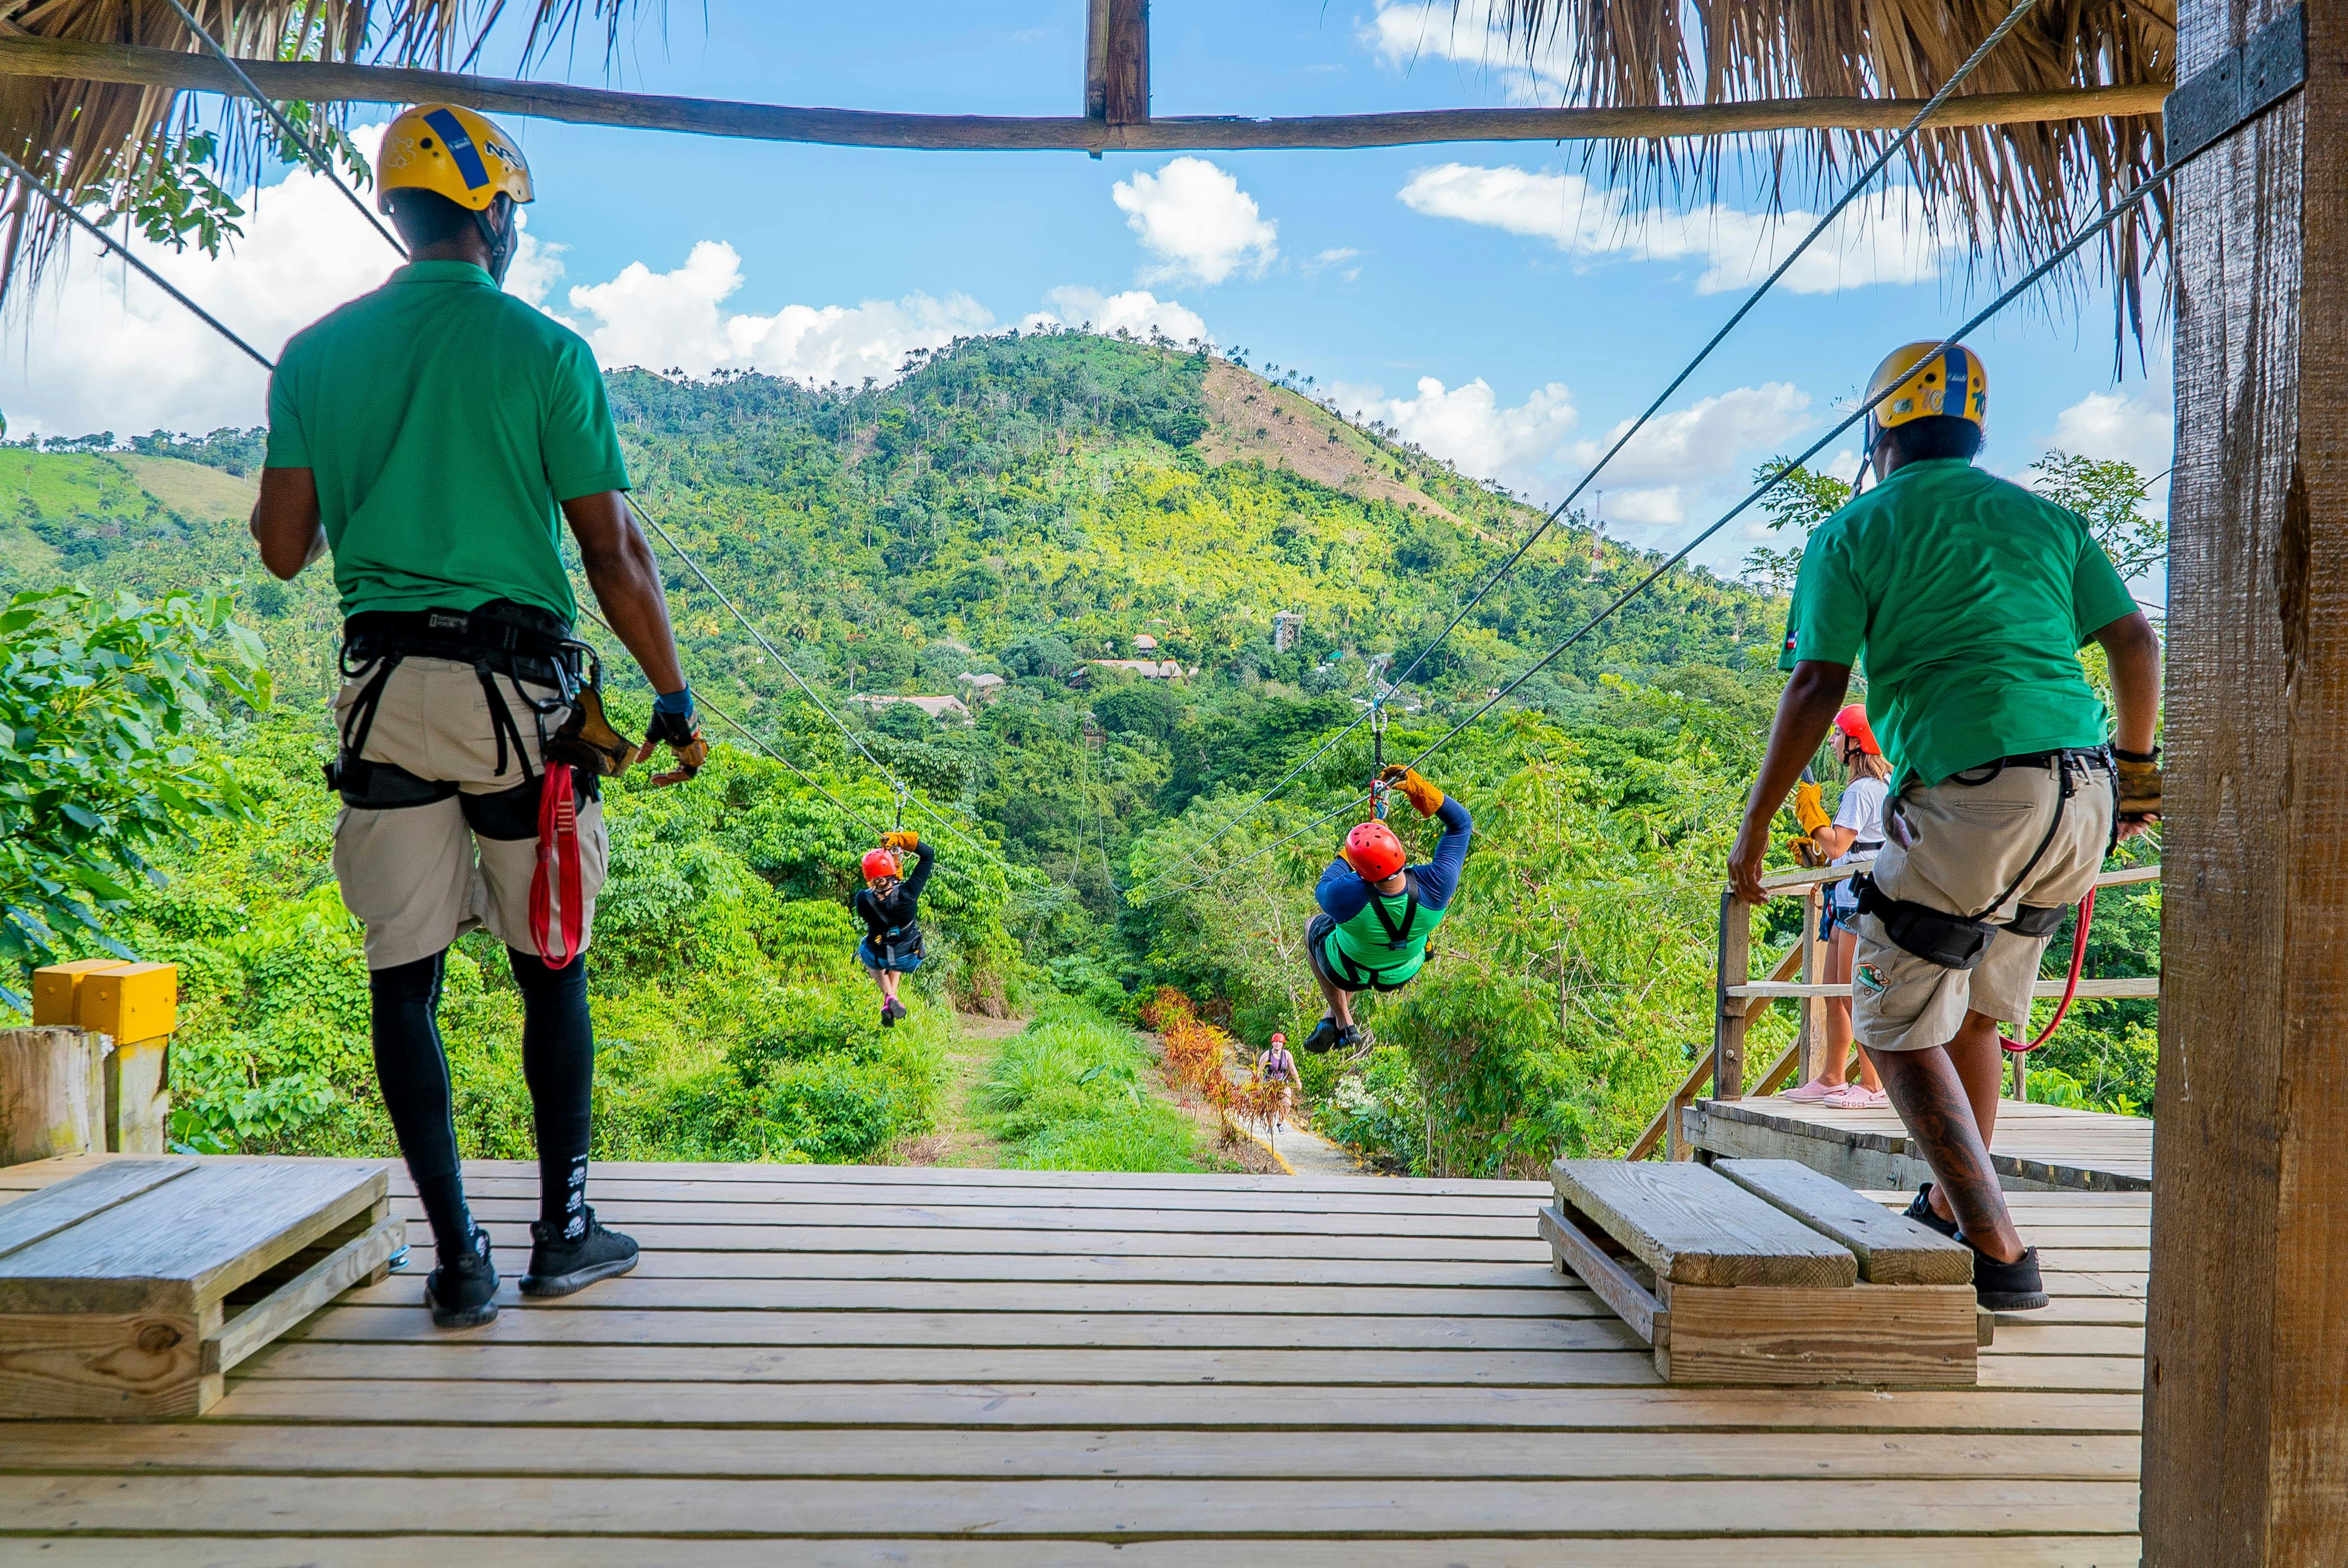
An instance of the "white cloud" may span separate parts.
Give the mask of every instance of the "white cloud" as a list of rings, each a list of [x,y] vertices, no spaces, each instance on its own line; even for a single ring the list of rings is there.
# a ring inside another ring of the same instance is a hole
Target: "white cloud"
[[[1157,332],[1181,343],[1210,337],[1201,316],[1172,300],[1161,301],[1147,291],[1125,291],[1109,296],[1082,286],[1067,285],[1050,290],[1045,296],[1045,309],[1029,316],[1021,323],[1024,330],[1052,326],[1089,324],[1092,331],[1107,336],[1122,332],[1146,339]]]
[[[1520,41],[1510,41],[1503,28],[1493,25],[1488,6],[1480,18],[1468,14],[1473,7],[1456,8],[1448,0],[1379,0],[1375,16],[1359,29],[1360,39],[1385,66],[1406,70],[1423,58],[1447,59],[1496,76],[1510,102],[1561,101],[1565,92],[1564,64],[1553,33],[1530,56]]]
[[[723,241],[696,242],[682,267],[656,274],[639,261],[605,283],[571,288],[566,297],[572,311],[596,321],[573,320],[606,367],[632,364],[703,374],[720,368],[757,371],[816,384],[893,379],[909,353],[995,329],[993,313],[959,292],[941,300],[918,291],[897,301],[867,301],[854,306],[788,304],[771,315],[722,313],[720,306],[744,285],[739,255]]]
[[[1416,171],[1397,194],[1412,210],[1544,240],[1580,260],[1694,261],[1704,265],[1695,283],[1699,294],[1742,288],[1767,274],[1816,220],[1818,215],[1792,209],[1769,216],[1714,203],[1685,212],[1632,206],[1629,198],[1575,175],[1451,163]],[[1878,283],[1913,284],[1936,278],[1948,248],[1930,232],[1921,199],[1911,187],[1895,186],[1877,200],[1855,203],[1795,263],[1779,285],[1797,293],[1828,293]]]
[[[1742,455],[1776,446],[1807,425],[1808,395],[1787,383],[1770,383],[1699,400],[1684,409],[1660,412],[1639,431],[1608,466],[1605,477],[1628,484],[1676,482],[1716,477],[1740,469]],[[1571,456],[1577,466],[1593,465],[1630,425],[1627,419],[1611,430],[1603,439],[1577,443]]]
[[[2059,414],[2051,444],[2066,452],[2100,459],[2125,459],[2149,476],[2168,468],[2174,458],[2174,419],[2169,396],[2143,395],[2130,397],[2115,392],[2090,394]]]
[[[1323,250],[1303,264],[1303,271],[1308,277],[1357,259],[1362,252],[1352,247],[1335,247]],[[1350,282],[1359,278],[1360,267],[1344,267],[1338,274],[1340,280]]]
[[[1379,419],[1395,427],[1400,438],[1447,460],[1472,477],[1497,480],[1522,489],[1536,487],[1555,464],[1579,417],[1569,388],[1556,382],[1540,388],[1516,407],[1501,407],[1491,386],[1480,377],[1450,390],[1432,376],[1419,379],[1413,398],[1388,398],[1378,388],[1339,385],[1332,394],[1340,405],[1355,410],[1358,419]]]
[[[107,428],[126,436],[160,428],[201,432],[226,425],[250,426],[265,423],[266,372],[153,284],[82,236],[74,240],[38,289],[11,311],[12,351],[0,358],[0,406],[6,409],[12,436],[84,434]],[[298,169],[274,188],[241,194],[245,237],[219,260],[131,240],[133,253],[273,360],[289,336],[347,299],[378,286],[399,261],[326,179]],[[371,157],[381,128],[371,126],[353,132]]]
[[[1143,270],[1140,282],[1193,281],[1207,285],[1218,284],[1242,267],[1258,277],[1277,256],[1276,222],[1263,219],[1255,200],[1241,190],[1235,178],[1207,159],[1184,156],[1171,160],[1154,175],[1142,171],[1113,186],[1113,199],[1145,249],[1160,259],[1161,265]]]

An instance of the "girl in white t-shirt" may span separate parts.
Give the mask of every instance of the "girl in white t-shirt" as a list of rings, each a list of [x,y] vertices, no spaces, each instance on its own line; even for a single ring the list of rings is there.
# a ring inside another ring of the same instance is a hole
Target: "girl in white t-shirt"
[[[1882,845],[1890,768],[1877,744],[1862,706],[1851,703],[1836,715],[1834,741],[1849,778],[1832,824],[1813,833],[1812,843],[1834,866],[1872,857]],[[1871,1061],[1859,1052],[1859,1082],[1848,1082],[1846,1073],[1854,1041],[1848,992],[1824,999],[1826,1047],[1818,1078],[1785,1094],[1787,1099],[1839,1109],[1876,1108],[1888,1104]],[[1825,982],[1847,987],[1851,979],[1858,919],[1857,896],[1850,879],[1828,885],[1826,909],[1829,923]]]

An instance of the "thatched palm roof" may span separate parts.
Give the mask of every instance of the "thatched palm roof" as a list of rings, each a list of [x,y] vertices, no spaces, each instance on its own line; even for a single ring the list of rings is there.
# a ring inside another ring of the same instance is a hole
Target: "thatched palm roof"
[[[2012,0],[1452,0],[1462,26],[1496,26],[1563,84],[1566,104],[1611,110],[1807,98],[1922,99],[1936,91],[2006,14]],[[2157,114],[2085,117],[1931,128],[1909,149],[1908,169],[1938,233],[2000,269],[2037,260],[2107,197],[2157,167],[2163,144]],[[186,0],[200,21],[233,54],[258,60],[295,59],[469,69],[485,32],[511,7],[529,6],[530,57],[582,26],[613,43],[630,0]],[[0,74],[0,145],[46,182],[83,200],[120,203],[152,173],[150,159],[187,121],[182,92],[171,87]],[[1958,90],[1961,97],[2168,84],[2174,77],[2175,0],[2041,0]],[[0,0],[0,36],[201,54],[204,47],[166,0]],[[1735,138],[1776,200],[1807,194],[1807,184],[1880,145],[1884,131],[1813,129]],[[1706,189],[1722,168],[1722,138],[1608,140],[1595,155],[1612,176],[1684,196]],[[2123,329],[2141,329],[2139,291],[2166,258],[2167,210],[2151,204],[2107,232],[2102,258],[2115,282]],[[0,285],[41,261],[58,233],[57,215],[24,191],[0,187]],[[262,149],[252,142],[231,147],[231,173],[250,172]]]
[[[1569,100],[1603,107],[1721,102],[1759,97],[1854,95],[1923,98],[1939,89],[2010,10],[2013,0],[1453,0],[1461,24],[1488,21],[1554,72],[1562,61]],[[2157,115],[1926,130],[1910,148],[1907,166],[1937,229],[1962,238],[1972,258],[2003,267],[2037,261],[2109,197],[2149,174],[2162,160],[2162,125]],[[1958,88],[1959,95],[2175,81],[2176,0],[2041,0]],[[2168,214],[2163,192],[2109,231],[2103,252],[2126,330],[2141,334],[2140,284],[2165,269]],[[1774,136],[1744,150],[1757,157],[1776,199],[1883,141],[1878,133],[1826,132]],[[1687,191],[1719,170],[1719,146],[1617,142],[1601,156],[1612,173]]]
[[[148,162],[185,118],[182,95],[167,88],[25,76],[0,77],[0,146],[49,186],[85,201],[119,201],[149,170]],[[443,67],[468,62],[489,28],[509,7],[506,0],[185,0],[199,23],[233,56],[267,60],[295,58]],[[205,46],[166,0],[0,0],[0,34],[205,52]],[[0,290],[22,270],[36,270],[60,232],[60,219],[39,200],[18,189],[6,191],[5,239],[0,239]],[[626,0],[531,0],[531,50],[588,20],[613,35]],[[229,148],[231,172],[251,172],[261,149],[247,141]]]

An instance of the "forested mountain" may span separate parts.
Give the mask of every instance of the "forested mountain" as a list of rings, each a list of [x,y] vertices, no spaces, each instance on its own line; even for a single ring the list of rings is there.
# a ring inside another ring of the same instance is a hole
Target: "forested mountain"
[[[1541,514],[1231,363],[1168,345],[1059,333],[963,341],[886,387],[817,390],[755,374],[694,382],[626,369],[609,386],[640,499],[863,743],[986,850],[948,835],[936,899],[947,957],[936,983],[969,1006],[1048,984],[1114,1008],[1163,982],[1185,986],[1250,1037],[1318,1016],[1296,945],[1315,876],[1344,819],[1248,859],[1359,791],[1372,765],[1367,729],[1357,730],[1262,812],[1210,844],[1210,835],[1360,712],[1375,676],[1406,670]],[[1696,570],[1674,570],[1425,766],[1478,815],[1480,845],[1428,978],[1375,1014],[1379,1055],[1313,1084],[1341,1131],[1419,1168],[1474,1170],[1621,1145],[1708,1031],[1711,917],[1719,866],[1773,702],[1781,603]],[[750,994],[821,1019],[847,1019],[844,894],[863,831],[774,764],[741,752],[685,792],[621,791],[598,1007],[642,1032],[645,1081],[745,1106],[705,1150],[870,1153],[920,1118],[913,1071],[876,1066],[877,1036],[817,1071],[807,1026],[722,1025],[722,1071],[655,1018],[664,1007],[735,1019]],[[260,576],[243,531],[257,434],[225,431],[200,441],[148,436],[129,451],[0,449],[0,589],[72,579],[153,597],[242,579],[243,613],[269,645],[282,712],[224,743],[273,804],[269,832],[218,835],[146,909],[148,945],[212,943],[335,920],[323,836],[331,800],[314,786],[337,618],[323,570],[283,587]],[[1397,696],[1388,756],[1411,755],[1653,566],[1568,518],[1472,613]],[[364,1139],[363,1004],[345,932],[299,997],[224,959],[214,1040],[244,1040],[243,1088],[257,1096],[336,1051],[314,1088],[345,1096],[341,1132],[320,1106],[257,1135],[342,1145]],[[695,689],[874,821],[894,810],[888,789],[687,566],[656,541]],[[2100,1004],[2069,1063],[2090,1092],[2150,1094],[2137,1004]],[[863,1143],[817,1132],[809,1088],[785,1115],[773,1085],[813,1074],[864,1118]],[[876,695],[961,695],[975,722],[857,700]],[[641,713],[642,682],[593,626],[624,713]],[[2147,962],[2139,920],[2098,972]],[[1092,661],[1140,659],[1182,673],[1151,680]],[[1294,646],[1275,651],[1276,613],[1301,618]]]

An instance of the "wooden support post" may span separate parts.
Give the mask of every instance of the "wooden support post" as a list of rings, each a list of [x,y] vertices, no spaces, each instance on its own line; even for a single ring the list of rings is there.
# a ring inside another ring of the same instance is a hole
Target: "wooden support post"
[[[1150,118],[1149,56],[1148,0],[1097,0],[1094,9],[1100,15],[1103,87],[1100,116],[1111,128],[1146,124]]]
[[[105,1060],[110,1043],[102,1036],[73,1028],[47,1027],[0,1031],[0,1165],[103,1151],[107,1148]]]
[[[2155,1165],[2142,1501],[2144,1562],[2152,1568],[2308,1568],[2348,1561],[2348,1208],[2339,1198],[2348,1150],[2348,0],[2305,0],[2306,85],[2235,128],[2256,98],[2214,117],[2219,138],[2172,189],[2177,456],[2171,497],[2158,1155]],[[2226,98],[2254,84],[2289,9],[2278,0],[2189,0],[2178,12],[2180,97],[2206,79]]]
[[[1825,999],[1806,997],[1799,1004],[1799,1020],[1796,1050],[1797,1083],[1807,1083],[1818,1077],[1824,1059],[1826,1034],[1824,1027]],[[1803,891],[1804,924],[1798,941],[1801,954],[1800,982],[1807,984],[1818,982],[1822,977],[1823,948],[1816,939],[1824,902],[1823,886],[1813,886]]]
[[[1729,997],[1728,987],[1748,981],[1752,909],[1729,892],[1722,893],[1719,931],[1713,1084],[1714,1097],[1729,1100],[1742,1099],[1745,1072],[1745,1041],[1750,1016],[1743,999]]]

